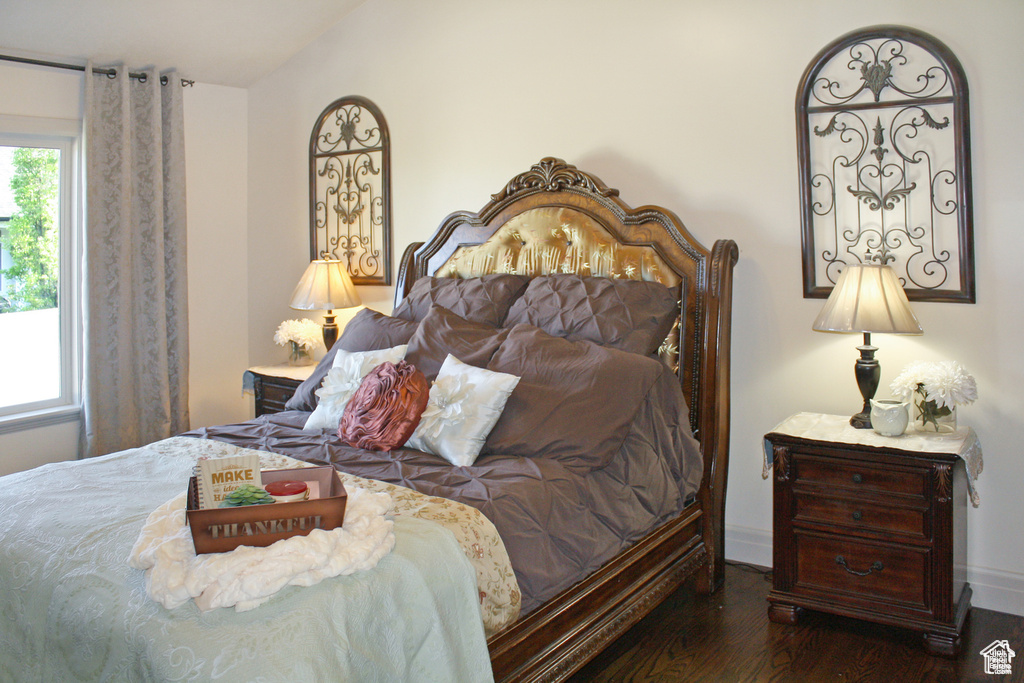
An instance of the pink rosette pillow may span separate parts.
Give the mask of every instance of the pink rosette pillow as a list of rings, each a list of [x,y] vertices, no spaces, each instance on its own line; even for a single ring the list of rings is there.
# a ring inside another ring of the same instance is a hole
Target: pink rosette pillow
[[[366,375],[346,407],[338,428],[338,436],[346,445],[376,451],[391,451],[404,445],[417,427],[429,397],[429,386],[424,374],[406,361],[402,360],[397,363],[385,362],[377,366]]]

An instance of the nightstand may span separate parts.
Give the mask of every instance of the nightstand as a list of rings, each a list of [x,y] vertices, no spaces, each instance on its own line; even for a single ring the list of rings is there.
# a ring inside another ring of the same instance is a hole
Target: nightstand
[[[972,591],[966,580],[966,513],[969,482],[972,500],[977,501],[964,459],[971,460],[970,472],[981,472],[981,450],[975,434],[968,427],[948,436],[913,434],[890,438],[849,426],[847,417],[802,413],[791,417],[765,436],[765,451],[773,472],[774,517],[773,530],[774,574],[768,614],[773,623],[795,624],[804,608],[916,630],[923,634],[925,649],[931,654],[955,657],[960,649],[962,629],[969,610]]]
[[[290,399],[301,382],[310,376],[317,365],[293,366],[284,364],[269,366],[253,366],[244,373],[243,391],[255,394],[255,415],[258,417],[265,414],[281,412],[285,409],[285,403]]]

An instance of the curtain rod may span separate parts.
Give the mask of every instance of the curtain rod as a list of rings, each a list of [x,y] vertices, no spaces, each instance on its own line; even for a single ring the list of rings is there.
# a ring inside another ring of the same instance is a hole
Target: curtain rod
[[[86,66],[19,57],[0,54],[0,60],[9,61],[26,64],[80,71],[85,72]],[[92,73],[104,75],[114,79],[117,75],[117,70],[113,68],[92,67]],[[129,72],[129,77],[139,80],[141,82],[146,82],[148,78],[147,73],[139,73]],[[182,87],[190,87],[194,85],[194,81],[181,78],[180,81]],[[169,78],[166,76],[161,76],[160,81],[162,85],[167,85]]]

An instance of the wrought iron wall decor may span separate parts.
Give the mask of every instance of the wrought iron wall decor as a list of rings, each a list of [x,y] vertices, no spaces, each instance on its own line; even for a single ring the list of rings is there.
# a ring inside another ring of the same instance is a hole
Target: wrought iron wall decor
[[[880,26],[854,31],[829,44],[810,63],[802,79],[796,101],[801,200],[804,297],[827,298],[845,264],[874,262],[892,265],[911,300],[973,303],[975,299],[968,94],[966,77],[956,56],[937,39],[913,28]]]
[[[336,100],[322,112],[313,128],[310,141],[310,235],[311,259],[335,259],[345,261],[353,282],[359,285],[391,285],[392,238],[390,184],[390,140],[386,122],[379,108],[369,100],[354,95]]]

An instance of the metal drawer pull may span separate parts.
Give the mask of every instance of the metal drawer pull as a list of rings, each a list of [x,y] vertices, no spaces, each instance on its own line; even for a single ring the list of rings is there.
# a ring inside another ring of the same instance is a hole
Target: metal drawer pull
[[[852,477],[852,481],[855,483],[862,483],[863,479],[862,475],[858,473],[859,474],[854,474]]]
[[[853,520],[857,521],[861,520],[863,515],[861,511],[853,511],[852,516]]]
[[[866,576],[875,571],[881,572],[884,568],[882,561],[875,561],[867,571],[861,572],[856,571],[849,568],[844,557],[840,555],[835,557],[835,562],[844,568],[848,573],[859,576]]]

